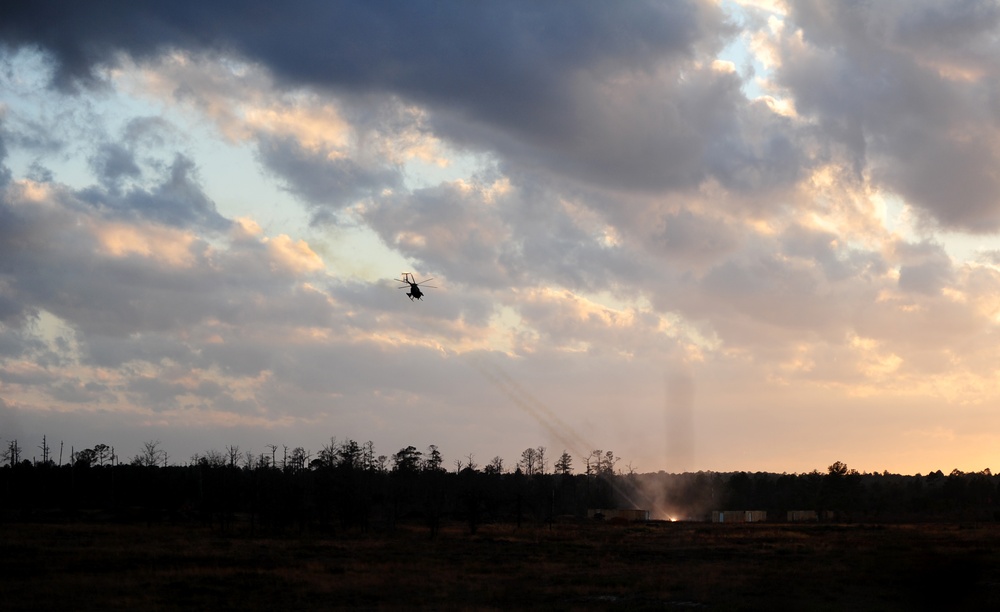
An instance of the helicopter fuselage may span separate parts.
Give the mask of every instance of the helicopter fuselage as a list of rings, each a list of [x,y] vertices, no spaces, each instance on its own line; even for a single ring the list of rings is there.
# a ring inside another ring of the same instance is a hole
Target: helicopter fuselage
[[[401,279],[395,279],[399,282],[404,284],[397,288],[410,290],[405,294],[412,300],[416,299],[420,301],[424,293],[419,285],[434,279],[432,278],[419,282],[417,282],[415,276],[408,272],[404,272]],[[426,286],[433,288],[435,287],[431,285]]]

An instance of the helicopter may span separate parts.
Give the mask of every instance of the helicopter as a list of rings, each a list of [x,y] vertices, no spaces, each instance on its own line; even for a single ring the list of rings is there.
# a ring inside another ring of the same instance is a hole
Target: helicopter
[[[420,285],[434,279],[432,277],[421,282],[416,282],[415,277],[412,273],[406,272],[402,273],[403,279],[394,279],[398,282],[404,283],[404,285],[397,288],[404,289],[411,289],[406,294],[412,301],[413,299],[421,300],[423,294],[421,290]],[[427,284],[426,288],[437,288]]]

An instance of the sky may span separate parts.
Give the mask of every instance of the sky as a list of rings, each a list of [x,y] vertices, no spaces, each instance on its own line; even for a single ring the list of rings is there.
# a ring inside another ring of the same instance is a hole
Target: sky
[[[228,446],[265,454],[269,444],[318,450],[332,440],[372,441],[378,454],[438,445],[447,463],[501,459],[511,468],[525,448],[544,446],[552,459],[566,449],[578,471],[590,450],[612,450],[624,470],[808,472],[841,461],[860,471],[906,474],[1000,467],[1000,3],[974,0],[885,0],[873,3],[795,0],[320,2],[66,2],[13,0],[0,4],[0,438],[39,458],[42,439],[66,453],[106,442],[126,461],[155,439],[175,463]],[[406,271],[431,282],[422,301],[410,301],[396,280]]]

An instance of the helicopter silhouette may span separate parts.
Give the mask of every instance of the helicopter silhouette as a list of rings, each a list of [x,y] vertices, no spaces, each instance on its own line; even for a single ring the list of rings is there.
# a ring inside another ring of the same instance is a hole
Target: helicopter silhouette
[[[403,279],[394,279],[405,284],[398,288],[403,289],[407,289],[411,290],[405,294],[412,300],[416,299],[421,300],[423,294],[420,285],[434,279],[432,278],[426,279],[418,283],[412,273],[406,272],[402,272]],[[426,288],[437,288],[427,284]]]

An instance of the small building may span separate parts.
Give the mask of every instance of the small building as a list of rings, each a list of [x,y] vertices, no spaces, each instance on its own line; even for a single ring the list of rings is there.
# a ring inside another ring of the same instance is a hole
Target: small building
[[[639,509],[588,509],[587,514],[588,518],[600,520],[614,520],[636,522],[642,522],[649,521],[650,517],[650,511]]]
[[[762,522],[767,520],[767,511],[758,510],[756,511],[712,511],[712,522],[717,523],[747,523]]]
[[[789,510],[787,513],[787,522],[814,522],[819,520],[818,513],[814,510]]]

